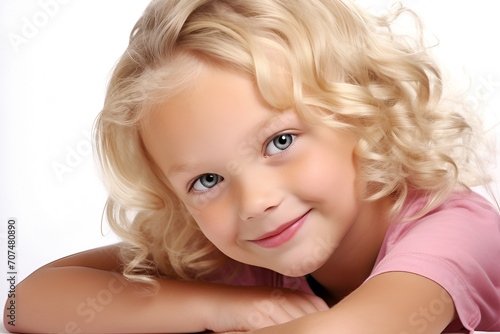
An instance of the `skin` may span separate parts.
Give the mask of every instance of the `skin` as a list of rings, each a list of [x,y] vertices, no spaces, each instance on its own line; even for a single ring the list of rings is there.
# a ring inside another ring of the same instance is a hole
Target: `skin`
[[[164,104],[150,117],[142,132],[145,145],[206,236],[225,254],[238,261],[275,270],[286,275],[299,276],[319,269],[334,253],[350,229],[360,233],[363,228],[353,228],[359,224],[367,224],[366,219],[358,219],[367,212],[372,218],[376,205],[361,203],[356,177],[356,168],[353,156],[355,138],[348,134],[334,131],[326,127],[307,124],[292,111],[279,114],[260,99],[252,81],[229,72],[211,69],[195,86]],[[306,220],[293,238],[279,247],[270,248],[262,247],[253,241],[289,222],[307,214]],[[207,174],[219,181],[205,186],[202,182]],[[285,136],[283,145],[279,149],[272,140],[278,136]],[[380,225],[385,224],[384,219],[376,219]]]
[[[206,236],[224,253],[237,261],[271,269],[286,275],[301,276],[310,273],[338,299],[352,291],[367,277],[372,267],[388,226],[385,213],[390,202],[386,199],[371,203],[361,202],[362,185],[357,182],[354,149],[357,140],[350,134],[302,121],[293,111],[279,113],[271,108],[260,96],[252,80],[231,72],[210,68],[194,86],[159,107],[143,126],[142,134],[145,145]],[[280,247],[264,248],[252,241],[307,213],[307,219],[294,237]],[[278,148],[272,139],[282,135],[288,136],[288,142]],[[206,174],[218,180],[207,186],[202,183]]]
[[[296,325],[317,323],[309,319],[321,318],[319,332],[338,326],[354,333],[353,329],[374,331],[373,325],[383,323],[384,319],[392,324],[382,328],[382,332],[404,328],[409,332],[415,332],[409,320],[415,310],[446,293],[439,285],[419,276],[406,273],[390,273],[379,276],[362,285],[372,269],[389,223],[386,213],[391,203],[388,198],[373,202],[362,202],[363,185],[358,182],[354,149],[357,139],[348,133],[304,122],[292,111],[278,112],[265,103],[251,78],[229,71],[208,67],[204,75],[189,89],[160,106],[144,125],[142,133],[145,145],[206,236],[225,254],[238,261],[271,269],[284,274],[296,276],[310,273],[327,290],[322,297],[331,305],[336,304],[331,310],[298,319]],[[305,216],[304,222],[292,238],[276,247],[263,247],[254,241],[284,224]],[[449,303],[445,311],[426,325],[426,333],[440,332],[455,317],[453,304]],[[369,309],[373,322],[358,323],[358,316],[363,308]],[[273,333],[290,333],[293,325],[273,327]],[[399,321],[394,319],[394,314],[400,314]]]
[[[16,333],[173,333],[202,332],[209,328],[221,332],[227,330],[247,330],[279,324],[313,313],[328,309],[318,297],[290,291],[263,287],[248,287],[240,288],[216,284],[197,282],[186,282],[156,278],[160,290],[155,294],[148,294],[144,285],[126,281],[119,271],[121,264],[118,254],[119,250],[118,245],[111,245],[75,254],[50,263],[37,270],[16,286],[16,319],[14,327],[5,320],[4,325],[8,331]],[[249,314],[260,316],[259,327],[247,320]],[[5,311],[4,320],[9,313]]]
[[[87,251],[51,263],[37,270],[16,287],[16,327],[5,325],[12,332],[154,333],[201,332],[208,329],[216,332],[289,333],[440,333],[456,316],[452,299],[439,285],[421,276],[398,272],[382,274],[364,282],[372,268],[388,225],[386,213],[391,201],[386,199],[369,203],[362,201],[363,185],[358,182],[356,160],[353,154],[356,138],[347,133],[303,122],[291,110],[279,114],[262,100],[252,80],[233,72],[207,67],[205,73],[192,87],[166,102],[144,120],[141,131],[146,146],[207,237],[224,253],[239,261],[269,268],[288,275],[303,275],[309,272],[326,289],[322,298],[291,290],[262,287],[236,287],[200,282],[184,282],[156,277],[159,289],[155,295],[146,295],[143,285],[123,280],[117,245]],[[274,247],[263,247],[255,239],[301,217],[301,227],[287,240]],[[425,313],[436,300],[442,305],[439,315]]]

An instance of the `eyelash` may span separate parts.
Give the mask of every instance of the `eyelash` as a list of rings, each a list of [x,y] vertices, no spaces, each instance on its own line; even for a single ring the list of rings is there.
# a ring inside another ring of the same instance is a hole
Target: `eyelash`
[[[265,142],[263,150],[263,156],[267,158],[274,156],[279,156],[285,153],[288,149],[294,145],[297,135],[290,133],[279,133],[281,134],[274,135],[269,141]],[[192,193],[193,190],[201,194],[206,193],[210,191],[215,188],[218,184],[224,180],[223,177],[215,173],[206,173],[200,175],[191,181],[188,185],[188,193]],[[270,145],[277,139],[284,136],[291,136],[291,143],[285,148],[279,152],[272,154],[268,154],[267,151]],[[215,175],[219,179],[217,183],[213,186],[204,190],[197,190],[193,188],[199,180],[203,177],[209,175]]]
[[[265,145],[263,154],[265,157],[280,156],[289,150],[289,148],[293,146],[297,137],[297,135],[290,133],[282,133],[274,136],[268,141],[267,141]],[[284,136],[290,136],[291,138],[291,142],[287,147],[282,150],[276,147],[276,148],[281,151],[273,154],[268,154],[267,151],[271,143],[272,143],[277,139]]]
[[[197,177],[189,183],[188,188],[188,193],[191,193],[193,190],[199,193],[205,193],[208,191],[209,191],[219,184],[219,183],[223,181],[224,179],[223,177],[215,173],[206,173]],[[198,181],[200,181],[201,178],[209,175],[214,175],[217,177],[218,181],[213,187],[208,188],[205,190],[200,190],[194,189],[194,187]]]

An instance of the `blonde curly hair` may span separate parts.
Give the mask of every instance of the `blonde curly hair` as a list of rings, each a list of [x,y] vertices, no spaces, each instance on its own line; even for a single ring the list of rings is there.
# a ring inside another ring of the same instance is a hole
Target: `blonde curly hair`
[[[180,92],[194,82],[207,64],[214,64],[242,72],[255,78],[262,95],[270,105],[279,110],[293,109],[305,120],[351,131],[359,138],[355,152],[360,167],[359,175],[367,184],[367,201],[389,196],[394,200],[393,213],[397,213],[410,192],[419,191],[428,196],[428,204],[419,214],[424,214],[441,204],[457,186],[467,188],[482,177],[472,146],[475,132],[457,108],[445,108],[442,104],[442,81],[440,73],[423,41],[419,18],[404,7],[396,6],[387,15],[375,16],[346,0],[153,0],[133,29],[128,47],[114,69],[107,93],[104,107],[96,122],[95,134],[97,153],[109,192],[106,215],[112,230],[125,241],[123,249],[124,274],[132,280],[152,283],[151,276],[173,277],[186,280],[201,279],[221,265],[225,259],[203,235],[146,150],[140,135],[140,123],[157,104]],[[392,22],[403,13],[408,13],[415,19],[417,30],[414,37],[398,35],[390,29]]]

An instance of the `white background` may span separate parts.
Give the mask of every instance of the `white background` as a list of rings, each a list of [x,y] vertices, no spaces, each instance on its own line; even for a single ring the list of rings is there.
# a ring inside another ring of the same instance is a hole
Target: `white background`
[[[106,195],[96,170],[90,150],[90,133],[94,119],[102,106],[106,84],[112,67],[127,45],[129,32],[147,4],[146,0],[123,1],[117,0],[1,0],[0,6],[0,238],[2,245],[0,252],[0,272],[6,272],[6,227],[8,219],[14,216],[17,220],[18,235],[17,262],[18,280],[23,279],[37,268],[58,258],[83,250],[117,241],[105,223],[101,226],[101,217]],[[441,40],[436,52],[461,86],[471,85],[468,101],[475,106],[482,104],[487,115],[487,128],[493,128],[500,118],[497,112],[500,106],[500,49],[498,39],[500,21],[497,16],[500,2],[485,0],[468,1],[448,0],[408,0],[402,2],[421,15],[428,29]],[[391,1],[364,0],[359,2],[366,6],[373,5],[373,12],[383,11]],[[5,280],[0,276],[0,305],[4,303],[7,288]]]

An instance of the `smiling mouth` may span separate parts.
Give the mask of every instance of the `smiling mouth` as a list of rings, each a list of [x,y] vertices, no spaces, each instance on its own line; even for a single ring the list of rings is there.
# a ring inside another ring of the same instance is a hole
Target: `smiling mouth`
[[[292,221],[286,223],[280,226],[273,231],[264,234],[255,240],[250,241],[260,246],[266,248],[272,248],[277,247],[287,242],[293,237],[303,224],[307,218],[311,210],[308,210],[305,214],[298,218]]]

